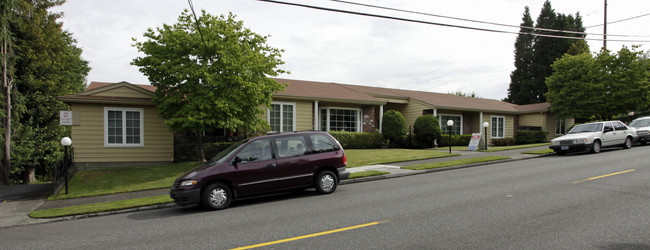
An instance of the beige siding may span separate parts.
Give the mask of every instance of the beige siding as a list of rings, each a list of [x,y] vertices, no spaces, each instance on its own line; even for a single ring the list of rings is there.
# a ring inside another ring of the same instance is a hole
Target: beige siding
[[[113,89],[105,91],[104,91],[94,94],[96,96],[105,96],[114,97],[119,96],[119,97],[140,98],[151,98],[152,96],[141,92],[135,91],[133,89],[126,87],[120,87],[118,88]]]
[[[537,113],[533,114],[524,114],[520,115],[519,121],[519,125],[522,126],[531,126],[542,127],[542,130],[545,130],[549,127],[546,123],[547,117],[547,113]]]
[[[410,126],[413,126],[415,122],[418,117],[422,116],[422,114],[423,110],[432,109],[432,108],[426,106],[418,102],[414,101],[410,101],[408,105],[405,108],[403,113],[402,113],[405,118],[406,122],[407,128]]]
[[[173,135],[164,124],[164,122],[158,115],[156,110],[151,106],[138,107],[119,105],[83,104],[72,104],[71,109],[80,115],[80,126],[73,126],[71,134],[74,150],[74,159],[76,163],[124,162],[173,162]],[[143,108],[143,112],[144,147],[105,147],[104,142],[104,107],[139,108]]]

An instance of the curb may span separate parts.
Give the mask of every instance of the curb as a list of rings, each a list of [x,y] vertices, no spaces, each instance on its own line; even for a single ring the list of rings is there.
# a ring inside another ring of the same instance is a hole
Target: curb
[[[446,167],[424,170],[414,170],[411,172],[381,175],[357,178],[351,179],[341,180],[338,185],[344,185],[358,183],[395,178],[431,173],[454,170],[502,163],[512,162],[549,156],[555,154],[545,154],[543,155],[535,155],[530,157],[526,157],[514,159],[508,159],[477,163]],[[156,205],[124,209],[102,212],[67,216],[51,218],[33,218],[31,219],[44,220],[49,220],[47,221],[43,221],[42,223],[65,221],[88,218],[111,215],[129,213],[141,211],[145,211],[159,209],[177,207],[178,205],[174,203],[165,203]]]

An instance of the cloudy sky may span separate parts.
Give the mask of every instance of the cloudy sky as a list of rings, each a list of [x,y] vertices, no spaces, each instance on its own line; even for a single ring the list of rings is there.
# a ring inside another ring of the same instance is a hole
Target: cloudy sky
[[[280,67],[291,72],[283,78],[449,93],[458,91],[476,94],[484,98],[501,99],[507,96],[510,73],[513,69],[514,45],[516,34],[496,33],[377,18],[250,0],[192,0],[196,12],[202,9],[214,15],[232,13],[255,33],[271,36],[268,42],[271,46],[285,50],[282,58],[286,63]],[[148,79],[129,63],[140,54],[133,46],[132,37],[142,41],[145,29],[175,23],[181,12],[190,6],[185,0],[69,0],[63,5],[52,10],[65,14],[61,20],[65,29],[72,33],[92,69],[86,81],[148,83]],[[355,2],[450,17],[519,26],[525,6],[529,7],[534,21],[539,14],[544,0],[470,0],[452,1],[430,0],[350,0]],[[607,48],[617,51],[621,46],[639,44],[644,51],[650,50],[650,14],[650,0],[609,0],[607,10],[608,22],[641,16],[637,18],[608,25],[607,33],[613,35],[627,35],[636,37],[610,36],[609,39],[632,40],[637,42],[607,42]],[[282,1],[431,22],[512,32],[518,32],[518,28],[499,26],[357,6],[328,0],[280,0]],[[602,39],[604,8],[602,0],[555,0],[550,2],[557,13],[571,14],[580,13],[590,39]],[[593,53],[601,49],[603,40],[588,41]]]

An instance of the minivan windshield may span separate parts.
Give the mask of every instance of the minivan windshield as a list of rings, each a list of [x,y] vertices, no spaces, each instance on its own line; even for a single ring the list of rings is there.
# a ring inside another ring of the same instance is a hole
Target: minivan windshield
[[[650,126],[650,119],[639,119],[632,121],[629,125],[629,127],[646,127]]]
[[[568,133],[569,134],[581,133],[586,132],[598,132],[602,131],[602,128],[603,124],[601,123],[592,123],[590,124],[585,124],[577,125],[571,129]]]
[[[235,152],[237,151],[237,149],[250,140],[248,139],[244,139],[233,144],[224,150],[220,152],[214,157],[209,161],[209,165],[213,165],[217,164],[222,163],[227,159]]]

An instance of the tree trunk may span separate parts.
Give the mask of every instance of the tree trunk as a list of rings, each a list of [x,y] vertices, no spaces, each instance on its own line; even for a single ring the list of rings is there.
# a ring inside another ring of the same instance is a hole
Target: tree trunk
[[[196,133],[199,148],[200,158],[201,162],[205,162],[206,161],[205,158],[204,148],[203,141],[203,132],[200,131]]]
[[[12,81],[8,79],[7,72],[7,58],[8,54],[7,41],[3,39],[2,50],[2,57],[3,85],[6,117],[2,122],[4,126],[5,131],[4,135],[5,143],[3,152],[3,156],[4,161],[2,165],[1,173],[2,177],[2,184],[9,185],[9,178],[11,166],[10,150],[11,140],[11,93]],[[6,27],[3,27],[3,32],[6,32]]]

